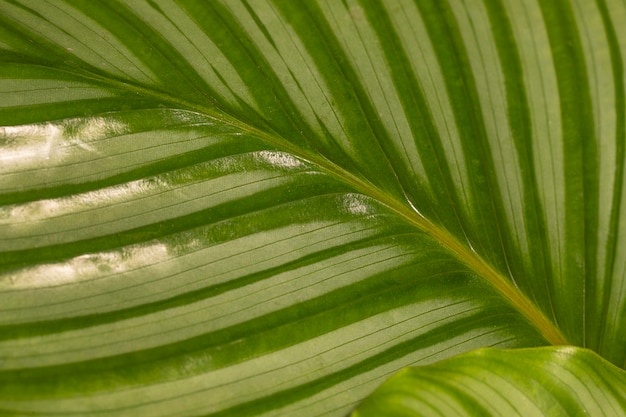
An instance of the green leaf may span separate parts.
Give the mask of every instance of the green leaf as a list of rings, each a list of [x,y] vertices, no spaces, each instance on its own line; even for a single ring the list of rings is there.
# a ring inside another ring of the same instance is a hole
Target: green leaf
[[[464,416],[469,415],[492,416],[547,416],[602,415],[620,416],[626,414],[626,373],[603,360],[591,351],[573,347],[545,348],[510,350],[482,349],[451,358],[432,365],[405,369],[388,380],[360,405],[353,417],[382,416]]]
[[[0,227],[0,415],[196,416],[345,415],[389,376],[408,365],[430,365],[484,347],[505,348],[531,362],[540,360],[520,348],[556,345],[588,347],[620,369],[626,362],[626,219],[623,214],[626,111],[624,73],[626,6],[618,0],[505,1],[243,0],[182,1],[0,0]],[[626,397],[617,369],[606,373],[615,397]]]

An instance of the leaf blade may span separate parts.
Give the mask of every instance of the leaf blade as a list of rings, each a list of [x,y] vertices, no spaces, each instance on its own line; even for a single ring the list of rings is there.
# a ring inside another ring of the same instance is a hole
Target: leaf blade
[[[619,416],[625,412],[626,375],[622,370],[603,360],[596,354],[584,349],[568,347],[547,347],[531,349],[511,350],[482,349],[431,365],[418,368],[409,368],[388,380],[351,415],[356,416],[405,416],[466,415],[557,416],[591,414],[589,415]]]
[[[26,3],[2,1],[3,92],[14,100],[2,102],[3,145],[26,151],[32,141],[36,158],[10,159],[2,176],[0,259],[2,380],[17,384],[0,392],[5,409],[46,413],[58,405],[75,414],[99,407],[104,414],[122,412],[109,404],[116,397],[130,407],[124,412],[278,414],[302,410],[319,415],[346,410],[390,372],[410,364],[438,359],[483,346],[525,347],[570,340],[599,345],[616,364],[623,360],[619,334],[623,296],[620,191],[624,157],[617,154],[613,165],[582,159],[584,147],[599,147],[602,160],[612,157],[610,149],[622,149],[624,117],[598,120],[600,110],[623,104],[620,34],[610,35],[610,19],[621,20],[619,4],[598,4],[599,15],[587,23],[576,4],[527,5],[538,18],[518,21],[514,3],[487,2],[473,7],[459,3],[316,2],[303,5],[280,1],[251,3],[147,2],[94,4],[80,1]],[[599,101],[584,88],[584,117],[576,119],[570,98],[580,94],[566,83],[576,79],[591,87],[596,60],[614,64],[597,72],[595,80],[614,77],[615,100]],[[582,39],[577,47],[574,76],[557,53],[563,33]],[[603,200],[568,208],[566,203],[584,187],[594,201],[599,175],[613,185],[602,188]],[[570,19],[560,34],[543,20],[564,6]],[[585,244],[564,238],[567,230],[590,234],[598,223],[605,227]],[[567,122],[575,148],[551,148],[545,133],[557,144],[564,140],[560,125]],[[457,321],[448,323],[424,305],[439,302]],[[572,315],[567,303],[580,298],[584,284],[589,304]],[[579,34],[600,24],[607,34],[588,41]],[[34,93],[14,98],[16,78]],[[524,30],[538,28],[544,40],[528,42]],[[597,134],[586,145],[572,126]],[[360,337],[368,341],[364,353],[341,351],[343,343],[358,352]],[[586,252],[586,276],[578,276],[580,251]],[[228,357],[222,368],[213,369],[208,357]],[[575,155],[571,175],[564,177],[566,155]],[[318,341],[338,356],[314,354]],[[605,330],[584,334],[602,316]],[[202,402],[208,392],[232,402]],[[89,87],[73,97],[64,87]],[[570,323],[560,329],[549,321],[555,318]],[[552,85],[545,103],[541,85]],[[312,373],[297,375],[298,362]],[[570,216],[565,228],[552,221]],[[132,393],[140,393],[149,399],[132,401]],[[194,392],[194,384],[207,385],[209,390]],[[215,385],[233,377],[228,389]],[[609,53],[599,48],[610,37]],[[181,398],[167,397],[174,386]],[[595,276],[606,265],[604,281]],[[455,316],[455,305],[467,308]]]

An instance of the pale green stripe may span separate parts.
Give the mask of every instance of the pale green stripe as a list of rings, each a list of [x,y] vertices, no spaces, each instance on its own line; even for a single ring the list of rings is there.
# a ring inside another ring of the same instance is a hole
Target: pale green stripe
[[[509,124],[508,111],[504,74],[499,58],[486,8],[479,2],[451,1],[451,8],[455,16],[464,43],[476,86],[488,143],[495,170],[494,174],[498,185],[498,195],[502,202],[510,233],[521,256],[528,258],[530,250],[526,232],[523,183],[520,170],[520,163]]]
[[[604,266],[606,243],[610,238],[609,222],[611,214],[616,165],[616,116],[615,111],[616,107],[614,77],[607,37],[601,16],[594,2],[577,0],[572,3],[580,32],[591,93],[595,129],[598,140],[598,157],[602,162],[599,166],[599,211],[598,238],[598,278],[602,279],[605,275]]]
[[[115,94],[100,87],[96,87],[85,83],[64,81],[33,79],[4,79],[0,81],[0,107],[14,107],[66,102],[111,97]],[[0,132],[3,136],[7,134],[6,131],[7,127],[4,127],[5,133]]]
[[[421,185],[428,188],[429,182],[415,144],[409,122],[405,113],[397,90],[375,32],[369,23],[362,7],[355,1],[349,0],[345,6],[339,1],[320,1],[320,6],[330,26],[340,42],[344,54],[350,61],[359,78],[360,85],[364,88],[392,143],[404,160],[410,170],[414,172]]]
[[[341,416],[345,415],[351,410],[365,397],[378,387],[380,383],[394,374],[398,369],[419,364],[426,365],[469,351],[475,346],[489,346],[504,348],[515,346],[515,339],[508,337],[507,331],[499,330],[495,332],[485,329],[477,329],[450,338],[427,349],[417,349],[398,359],[389,362],[370,371],[363,372],[354,377],[339,383],[321,392],[277,410],[259,415],[263,417],[286,416],[320,416],[334,415]],[[448,417],[448,413],[443,416]]]
[[[203,32],[186,12],[173,2],[169,1],[161,1],[155,2],[166,15],[160,13],[148,3],[143,1],[133,1],[126,4],[134,13],[158,32],[168,32],[167,41],[183,58],[186,64],[190,65],[206,83],[234,108],[241,108],[238,99],[242,100],[261,114],[262,111],[250,94],[249,89],[238,74],[237,69],[233,67],[224,55],[208,36]]]
[[[182,216],[255,195],[261,190],[288,186],[289,182],[296,182],[299,176],[267,171],[248,171],[203,181],[201,174],[186,184],[176,184],[166,175],[156,176],[73,196],[32,202],[0,208],[0,251],[19,250],[68,243],[116,233]],[[196,171],[211,167],[192,167],[187,170],[177,171],[175,175],[190,176]],[[233,164],[243,163],[237,158],[216,163]]]
[[[300,113],[311,129],[318,134],[316,139],[324,143],[328,141],[326,130],[332,136],[333,140],[349,154],[356,157],[358,153],[344,129],[345,118],[334,104],[335,99],[322,75],[323,68],[318,68],[309,52],[290,25],[286,24],[272,5],[265,1],[258,1],[250,5],[266,31],[272,34],[271,44],[242,3],[229,1],[223,1],[224,5],[240,23],[253,43],[261,53],[291,99],[291,103]]]
[[[203,227],[151,242],[125,247],[107,252],[82,255],[64,262],[40,265],[5,274],[2,278],[4,292],[0,294],[0,308],[7,323],[56,318],[57,314],[64,317],[117,309],[119,305],[110,302],[113,295],[125,307],[169,297],[189,291],[223,283],[265,269],[276,267],[325,249],[372,237],[395,222],[376,214],[376,208],[361,201],[356,206],[354,195],[338,195],[320,198],[320,205],[313,199],[303,201],[321,217],[316,221],[297,221],[268,231],[237,237],[238,228],[232,223],[232,241],[220,243],[212,241],[211,235],[219,233],[226,224],[218,224],[214,227]],[[341,220],[344,214],[355,216],[354,221]],[[329,216],[323,211],[332,208],[338,211]],[[257,213],[265,219],[275,213]],[[288,205],[278,209],[299,209]],[[144,276],[150,276],[151,280],[146,282]],[[189,278],[183,279],[186,274],[191,274]]]
[[[614,237],[611,221],[614,195],[616,164],[616,107],[614,77],[610,51],[602,18],[595,2],[577,0],[572,2],[574,14],[580,33],[589,83],[595,129],[595,136],[598,140],[597,146],[598,158],[602,162],[599,166],[599,174],[598,191],[599,195],[598,212],[597,248],[588,248],[596,251],[597,261],[597,269],[594,276],[596,292],[595,302],[599,305],[603,304],[607,296],[605,292],[610,289],[606,287],[607,273],[613,273],[605,270],[608,245]]]
[[[213,331],[236,325],[324,295],[330,292],[366,279],[372,276],[396,269],[414,260],[413,254],[394,246],[375,246],[368,248],[351,251],[303,267],[277,274],[258,282],[188,305],[118,322],[78,330],[14,341],[0,342],[0,355],[3,359],[3,368],[7,370],[23,367],[38,367],[62,364],[68,361],[69,356],[73,362],[106,357],[160,346],[166,341],[170,343],[181,341]],[[254,261],[260,259],[250,254],[250,263],[261,269]],[[236,311],[228,310],[229,305],[238,305]]]
[[[96,21],[80,12],[64,2],[56,1],[21,1],[20,3],[40,14],[44,19],[33,13],[29,13],[23,9],[6,2],[0,3],[0,10],[3,15],[25,25],[31,30],[49,41],[58,45],[77,58],[95,67],[117,76],[126,76],[145,83],[153,83],[158,78],[134,56],[132,52],[109,31]],[[103,44],[107,47],[93,47]]]
[[[530,108],[532,128],[532,136],[531,141],[537,180],[538,195],[542,206],[553,266],[554,276],[560,276],[564,273],[565,243],[565,174],[563,165],[564,153],[562,140],[560,103],[556,74],[547,33],[539,5],[534,1],[505,1],[505,7],[508,13],[520,55],[524,76],[524,84],[529,102],[533,104]]]
[[[100,313],[164,299],[187,292],[220,284],[267,269],[277,267],[322,250],[373,236],[382,229],[383,222],[378,220],[374,226],[370,223],[357,222],[333,223],[321,221],[288,225],[272,230],[253,234],[214,245],[205,238],[210,229],[201,228],[195,232],[185,232],[170,239],[166,238],[109,252],[82,255],[65,262],[32,267],[6,274],[0,278],[4,291],[0,295],[0,309],[3,323],[16,323]],[[54,282],[48,279],[54,275]]]
[[[431,41],[420,14],[414,2],[409,0],[402,0],[401,6],[388,3],[384,4],[395,26],[413,71],[429,106],[429,113],[438,132],[438,136],[453,180],[453,185],[459,198],[464,204],[454,209],[462,211],[472,207],[470,192],[471,188],[462,146],[454,114],[441,68],[434,50],[434,46]]]
[[[623,352],[623,348],[626,337],[624,333],[624,327],[626,323],[626,317],[625,313],[626,309],[626,215],[622,214],[617,230],[612,231],[617,241],[613,270],[611,271],[612,275],[612,283],[611,287],[606,289],[609,293],[608,302],[606,309],[607,313],[604,317],[606,321],[602,343],[607,344],[620,343],[618,349]],[[622,179],[622,200],[621,205],[623,214],[626,205],[626,171]],[[624,353],[619,353],[624,362],[621,366],[626,367],[626,360]]]
[[[210,120],[190,112],[169,109],[129,112],[50,122],[0,128],[0,143],[4,142],[3,151],[0,155],[0,185],[3,193],[39,188],[43,183],[48,187],[93,181],[109,177],[161,160],[166,156],[171,157],[226,141],[228,133],[212,127]],[[163,124],[159,128],[144,132],[139,132],[125,120],[130,117],[163,119]],[[169,127],[166,121],[175,126]]]
[[[606,306],[605,331],[601,344],[607,345],[620,346],[619,350],[623,352],[623,348],[626,337],[624,330],[626,323],[626,317],[623,313],[626,309],[626,212],[624,208],[626,204],[626,171],[620,180],[622,185],[620,206],[621,210],[616,230],[612,230],[612,234],[617,241],[614,258],[613,269],[607,272],[612,276],[611,286],[604,289],[609,295]],[[609,8],[609,14],[616,32],[624,68],[626,68],[626,32],[621,28],[626,27],[626,3],[617,1],[607,1]],[[621,366],[626,367],[626,359],[624,353],[618,353],[624,362]],[[626,71],[623,75],[626,86]],[[616,140],[626,140],[622,137]]]
[[[346,368],[400,343],[463,317],[470,317],[479,310],[479,303],[450,299],[433,299],[382,313],[290,347],[230,366],[188,378],[117,391],[96,393],[88,398],[81,398],[34,401],[27,404],[10,401],[0,401],[0,408],[17,408],[37,412],[54,410],[55,414],[71,415],[82,410],[112,410],[97,414],[123,416],[142,413],[154,416],[181,415],[194,415],[215,412],[243,402],[260,398],[305,383]],[[496,343],[503,338],[493,333],[491,329],[468,329],[456,338],[449,338],[437,345],[422,349],[416,349],[415,356],[427,356],[433,351],[444,351],[448,348],[458,349],[458,344],[463,344],[466,350],[479,338],[482,345]],[[159,398],[159,401],[143,402],[141,398]],[[205,367],[211,369],[210,358],[206,358]],[[343,340],[339,346],[336,340]],[[486,340],[480,336],[487,334]]]

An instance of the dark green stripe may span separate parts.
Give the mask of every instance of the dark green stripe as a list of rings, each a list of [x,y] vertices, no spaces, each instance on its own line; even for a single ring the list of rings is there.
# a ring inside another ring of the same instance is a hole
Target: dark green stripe
[[[300,28],[297,35],[308,51],[312,51],[311,57],[318,68],[322,69],[321,74],[332,95],[332,99],[340,100],[342,104],[336,108],[345,118],[343,126],[353,146],[359,150],[358,159],[348,155],[338,146],[330,149],[331,160],[336,164],[351,171],[399,201],[403,201],[405,193],[395,171],[399,167],[391,164],[388,150],[381,146],[385,141],[380,138],[389,138],[380,121],[380,116],[371,106],[370,100],[365,92],[366,87],[361,84],[354,68],[319,6],[312,2],[304,2],[304,7],[290,0],[281,0],[275,3],[286,21],[296,28]],[[325,141],[332,143],[334,139],[327,131]]]
[[[386,223],[384,230],[377,230],[375,234],[362,238],[357,236],[352,240],[341,245],[328,247],[280,265],[236,278],[227,282],[180,294],[137,306],[103,313],[52,320],[11,325],[0,326],[0,340],[16,339],[56,333],[104,324],[139,316],[151,314],[155,312],[189,304],[204,299],[216,296],[225,292],[251,284],[273,276],[281,272],[290,271],[310,265],[314,263],[350,251],[370,247],[379,244],[409,244],[415,241],[414,231],[408,230],[403,223],[394,223],[393,219],[380,219]],[[204,235],[210,233],[214,236],[221,231],[223,234],[237,232],[237,227],[232,225],[229,220],[229,228],[219,224],[212,228],[204,227],[186,232],[185,234]],[[437,264],[439,260],[435,257],[428,261]],[[223,235],[223,241],[228,241],[227,237]],[[277,214],[272,209],[272,215]],[[360,233],[367,229],[360,229]],[[285,210],[282,206],[280,211]],[[214,230],[218,228],[223,230]]]
[[[225,7],[216,2],[209,2],[193,4],[189,2],[180,5],[213,42],[220,46],[220,50],[228,60],[246,85],[255,86],[248,92],[258,103],[264,114],[259,115],[255,112],[239,112],[229,108],[229,112],[238,119],[276,135],[307,151],[314,150],[322,150],[316,143],[315,134],[307,124],[304,117],[294,105],[282,82],[276,75],[267,59],[258,49],[238,21]],[[264,32],[265,28],[260,26],[260,30]]]
[[[204,415],[208,417],[228,417],[232,416],[245,417],[257,415],[263,412],[267,412],[305,399],[350,379],[355,376],[371,371],[392,361],[397,360],[415,351],[415,346],[419,345],[428,348],[449,339],[451,334],[462,334],[470,328],[488,328],[492,322],[499,320],[508,315],[496,313],[492,316],[480,314],[472,317],[458,320],[453,323],[447,324],[396,345],[347,368],[302,385],[296,386],[287,390],[229,408],[220,412]],[[518,336],[520,345],[531,346],[536,342],[529,333]],[[514,319],[511,323],[512,328],[524,327]],[[478,408],[469,407],[473,410]]]
[[[273,150],[256,138],[248,135],[232,135],[215,133],[215,135],[207,134],[206,138],[220,136],[219,142],[210,144],[203,148],[179,154],[168,154],[162,159],[136,166],[130,167],[127,171],[104,178],[100,180],[73,184],[66,184],[3,194],[0,194],[0,204],[5,205],[22,203],[39,200],[55,198],[92,191],[106,187],[118,185],[129,182],[186,168],[190,166],[213,160],[250,152]],[[132,134],[139,133],[133,130]]]
[[[463,227],[465,234],[456,237],[462,242],[469,239],[473,248],[497,270],[508,276],[507,254],[503,252],[501,241],[508,239],[504,235],[508,230],[506,219],[499,213],[504,213],[502,201],[497,197],[499,188],[494,174],[495,170],[484,124],[478,93],[465,46],[453,13],[448,3],[437,0],[416,2],[420,10],[428,32],[431,39],[436,39],[437,43],[435,50],[445,81],[449,96],[454,98],[451,102],[460,136],[469,177],[471,178],[471,199],[473,218],[463,218]],[[474,161],[481,161],[477,165]]]
[[[624,315],[608,317],[609,300],[614,289],[618,284],[613,280],[623,278],[613,276],[616,270],[617,244],[619,237],[619,233],[613,233],[606,245],[607,254],[604,263],[606,273],[603,288],[597,288],[597,280],[590,281],[587,287],[588,293],[587,299],[589,304],[594,306],[593,314],[586,315],[588,332],[586,342],[589,347],[596,350],[607,359],[619,366],[626,367],[626,353],[622,347],[626,345],[626,334],[621,329],[625,329]],[[610,52],[615,92],[616,135],[615,140],[616,149],[615,158],[616,167],[614,177],[613,197],[609,230],[618,231],[620,222],[624,212],[622,208],[624,172],[624,155],[626,155],[626,107],[623,56],[620,49],[615,28],[610,20],[610,12],[605,1],[601,0],[596,0],[602,18]],[[596,304],[597,292],[602,292],[604,296],[600,306]],[[596,326],[597,320],[605,325]]]
[[[555,290],[561,294],[555,301],[555,309],[561,329],[570,342],[584,347],[585,341],[584,328],[585,304],[584,295],[587,277],[594,279],[596,268],[598,193],[597,189],[598,177],[598,166],[597,139],[595,135],[590,91],[582,46],[571,6],[566,0],[560,0],[549,4],[539,1],[548,34],[555,65],[561,107],[562,135],[564,154],[565,194],[567,202],[565,206],[565,253],[562,260],[563,276],[555,277]],[[582,177],[573,173],[581,173]]]
[[[65,259],[85,253],[98,252],[169,236],[175,233],[206,225],[223,223],[225,227],[237,220],[250,225],[251,230],[257,230],[262,225],[263,229],[270,228],[275,225],[274,219],[280,219],[280,210],[295,210],[303,204],[309,204],[318,196],[329,195],[347,190],[344,185],[324,176],[313,176],[304,174],[299,178],[304,182],[290,188],[288,193],[281,187],[259,192],[245,198],[227,202],[208,209],[139,227],[109,235],[64,244],[11,252],[0,252],[0,268],[7,270],[35,263],[41,263]],[[263,221],[255,221],[253,216],[260,216],[262,211],[270,208],[271,214],[263,215]],[[321,212],[317,212],[317,216],[327,216]]]
[[[98,21],[112,22],[105,26],[120,39],[124,39],[124,45],[148,68],[155,74],[160,77],[160,85],[149,85],[150,89],[173,93],[177,98],[181,98],[191,103],[200,104],[204,107],[214,107],[217,103],[217,94],[199,75],[188,62],[177,50],[156,28],[149,25],[133,12],[125,3],[120,1],[110,2],[93,2],[86,0],[81,0],[74,6],[82,12]]]
[[[392,22],[385,9],[376,1],[364,1],[364,11],[381,44],[393,78],[394,84],[413,133],[414,145],[419,151],[424,169],[427,174],[430,188],[437,191],[435,195],[429,195],[424,184],[420,184],[410,168],[401,164],[395,164],[394,169],[398,174],[398,179],[412,204],[420,210],[424,215],[458,236],[463,235],[461,215],[457,209],[463,205],[458,197],[437,129],[432,119],[430,109],[420,86],[420,82],[429,82],[416,79],[417,74],[410,71],[411,65]],[[395,150],[390,139],[379,140],[382,147],[389,156],[389,160],[402,160],[403,156]]]
[[[11,381],[11,384],[0,384],[2,396],[55,397],[55,384],[62,379],[65,386],[82,393],[104,389],[103,382],[110,381],[112,389],[121,384],[128,385],[157,380],[160,370],[169,369],[185,373],[183,363],[205,362],[200,359],[208,355],[212,358],[210,369],[220,368],[297,344],[383,312],[414,303],[418,299],[442,297],[446,299],[479,297],[490,304],[489,309],[477,310],[476,315],[428,331],[436,340],[432,344],[448,340],[451,334],[463,333],[472,328],[489,328],[502,320],[502,315],[507,316],[507,325],[524,346],[536,345],[541,341],[533,330],[496,296],[486,296],[484,288],[468,274],[454,273],[443,276],[429,276],[429,270],[424,271],[418,287],[405,277],[420,264],[410,264],[401,268],[378,274],[358,283],[332,291],[315,298],[227,328],[154,348],[105,358],[60,365],[0,372],[0,381]],[[403,342],[403,355],[413,351],[415,343]],[[208,372],[204,367],[190,371],[188,376]],[[444,293],[437,289],[443,281],[448,285]],[[229,348],[230,344],[236,344],[237,349]]]
[[[520,171],[523,184],[525,224],[531,264],[524,263],[520,256],[509,256],[507,259],[512,275],[519,278],[517,282],[521,290],[533,299],[548,317],[554,317],[553,304],[553,295],[548,284],[552,272],[550,251],[548,242],[545,238],[546,225],[543,216],[537,215],[544,212],[538,193],[537,185],[538,181],[534,164],[532,144],[532,124],[528,99],[525,89],[524,76],[520,56],[509,19],[501,0],[493,0],[485,2],[493,32],[493,36],[502,68],[502,72],[505,82],[508,112],[508,118],[512,136],[521,166],[526,168]],[[515,254],[515,247],[506,238],[503,242],[508,254]]]

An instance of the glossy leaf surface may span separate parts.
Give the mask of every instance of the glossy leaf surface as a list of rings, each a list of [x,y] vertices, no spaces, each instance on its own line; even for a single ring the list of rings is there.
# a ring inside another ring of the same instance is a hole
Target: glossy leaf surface
[[[620,1],[260,1],[54,1],[0,0],[0,172],[0,413],[11,415],[191,416],[200,415],[345,415],[388,376],[405,366],[428,364],[482,347],[518,348],[571,344],[590,348],[620,368],[625,362],[626,223],[623,212],[625,132],[624,70],[626,6]]]
[[[557,416],[590,415],[623,416],[626,412],[626,373],[602,360],[592,352],[578,348],[560,347],[510,350],[483,349],[464,354],[432,365],[407,369],[390,378],[353,413],[353,417],[383,416],[387,417],[426,416]]]

